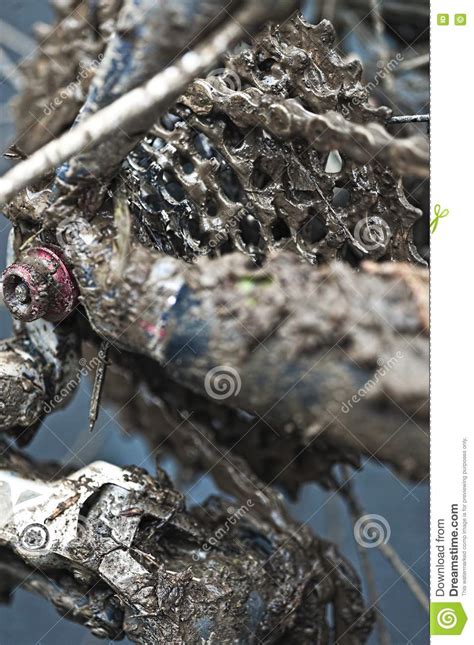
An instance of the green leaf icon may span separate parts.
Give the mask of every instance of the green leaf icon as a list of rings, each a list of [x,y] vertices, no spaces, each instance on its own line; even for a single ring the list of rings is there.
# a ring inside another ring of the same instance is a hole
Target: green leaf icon
[[[432,602],[430,606],[430,635],[460,635],[467,621],[467,617],[461,603],[457,602],[439,603],[441,602]]]

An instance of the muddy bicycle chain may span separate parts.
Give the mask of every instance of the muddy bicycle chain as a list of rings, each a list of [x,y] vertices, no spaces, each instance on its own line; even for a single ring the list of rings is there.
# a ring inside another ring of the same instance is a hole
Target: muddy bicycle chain
[[[333,27],[327,20],[313,26],[297,15],[282,26],[270,25],[249,46],[230,56],[224,67],[195,82],[126,159],[118,183],[126,189],[140,241],[167,253],[191,261],[197,257],[237,249],[260,263],[272,250],[282,247],[295,251],[312,264],[337,258],[358,262],[362,258],[422,262],[413,242],[413,226],[422,213],[408,202],[399,177],[375,157],[373,135],[390,114],[388,108],[370,106],[367,88],[361,83],[361,65],[356,61],[345,63],[333,48],[335,37]],[[309,121],[316,138],[297,136],[299,126]],[[402,166],[407,150],[399,150],[399,161]],[[284,137],[287,124],[292,127],[291,136]]]

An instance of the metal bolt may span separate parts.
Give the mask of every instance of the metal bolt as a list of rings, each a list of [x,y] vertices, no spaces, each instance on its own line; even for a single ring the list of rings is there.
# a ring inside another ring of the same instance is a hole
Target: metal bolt
[[[61,320],[71,313],[77,303],[78,293],[74,280],[62,257],[60,250],[51,246],[43,246],[29,249],[22,261],[11,265],[4,271],[2,276],[4,301],[13,316],[18,319],[27,322],[42,318],[56,322]]]
[[[20,543],[22,548],[29,551],[38,551],[44,549],[49,540],[49,531],[43,524],[35,523],[27,526],[23,531],[20,537]]]

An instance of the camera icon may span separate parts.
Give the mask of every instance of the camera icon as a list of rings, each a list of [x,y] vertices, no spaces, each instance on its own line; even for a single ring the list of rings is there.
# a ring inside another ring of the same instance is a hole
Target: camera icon
[[[454,19],[454,21],[455,25],[460,26],[465,26],[466,24],[466,14],[455,14]]]

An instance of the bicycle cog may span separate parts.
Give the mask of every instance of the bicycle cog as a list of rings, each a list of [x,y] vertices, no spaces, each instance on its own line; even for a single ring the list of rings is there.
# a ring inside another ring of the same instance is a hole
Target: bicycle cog
[[[356,137],[347,124],[384,124],[390,115],[389,108],[370,106],[367,88],[361,83],[362,68],[358,61],[344,62],[333,48],[335,30],[327,20],[313,26],[297,15],[282,26],[270,25],[249,45],[229,57],[224,67],[195,82],[133,151],[123,165],[119,183],[125,185],[140,241],[167,253],[191,261],[199,256],[237,249],[261,263],[272,250],[282,247],[293,250],[312,263],[326,262],[338,257],[356,264],[362,259],[423,262],[413,242],[413,226],[422,213],[407,201],[400,178],[376,157],[362,164],[360,150],[370,150],[370,137]],[[284,137],[285,126],[296,126],[319,114],[322,125],[314,142],[302,136]]]

